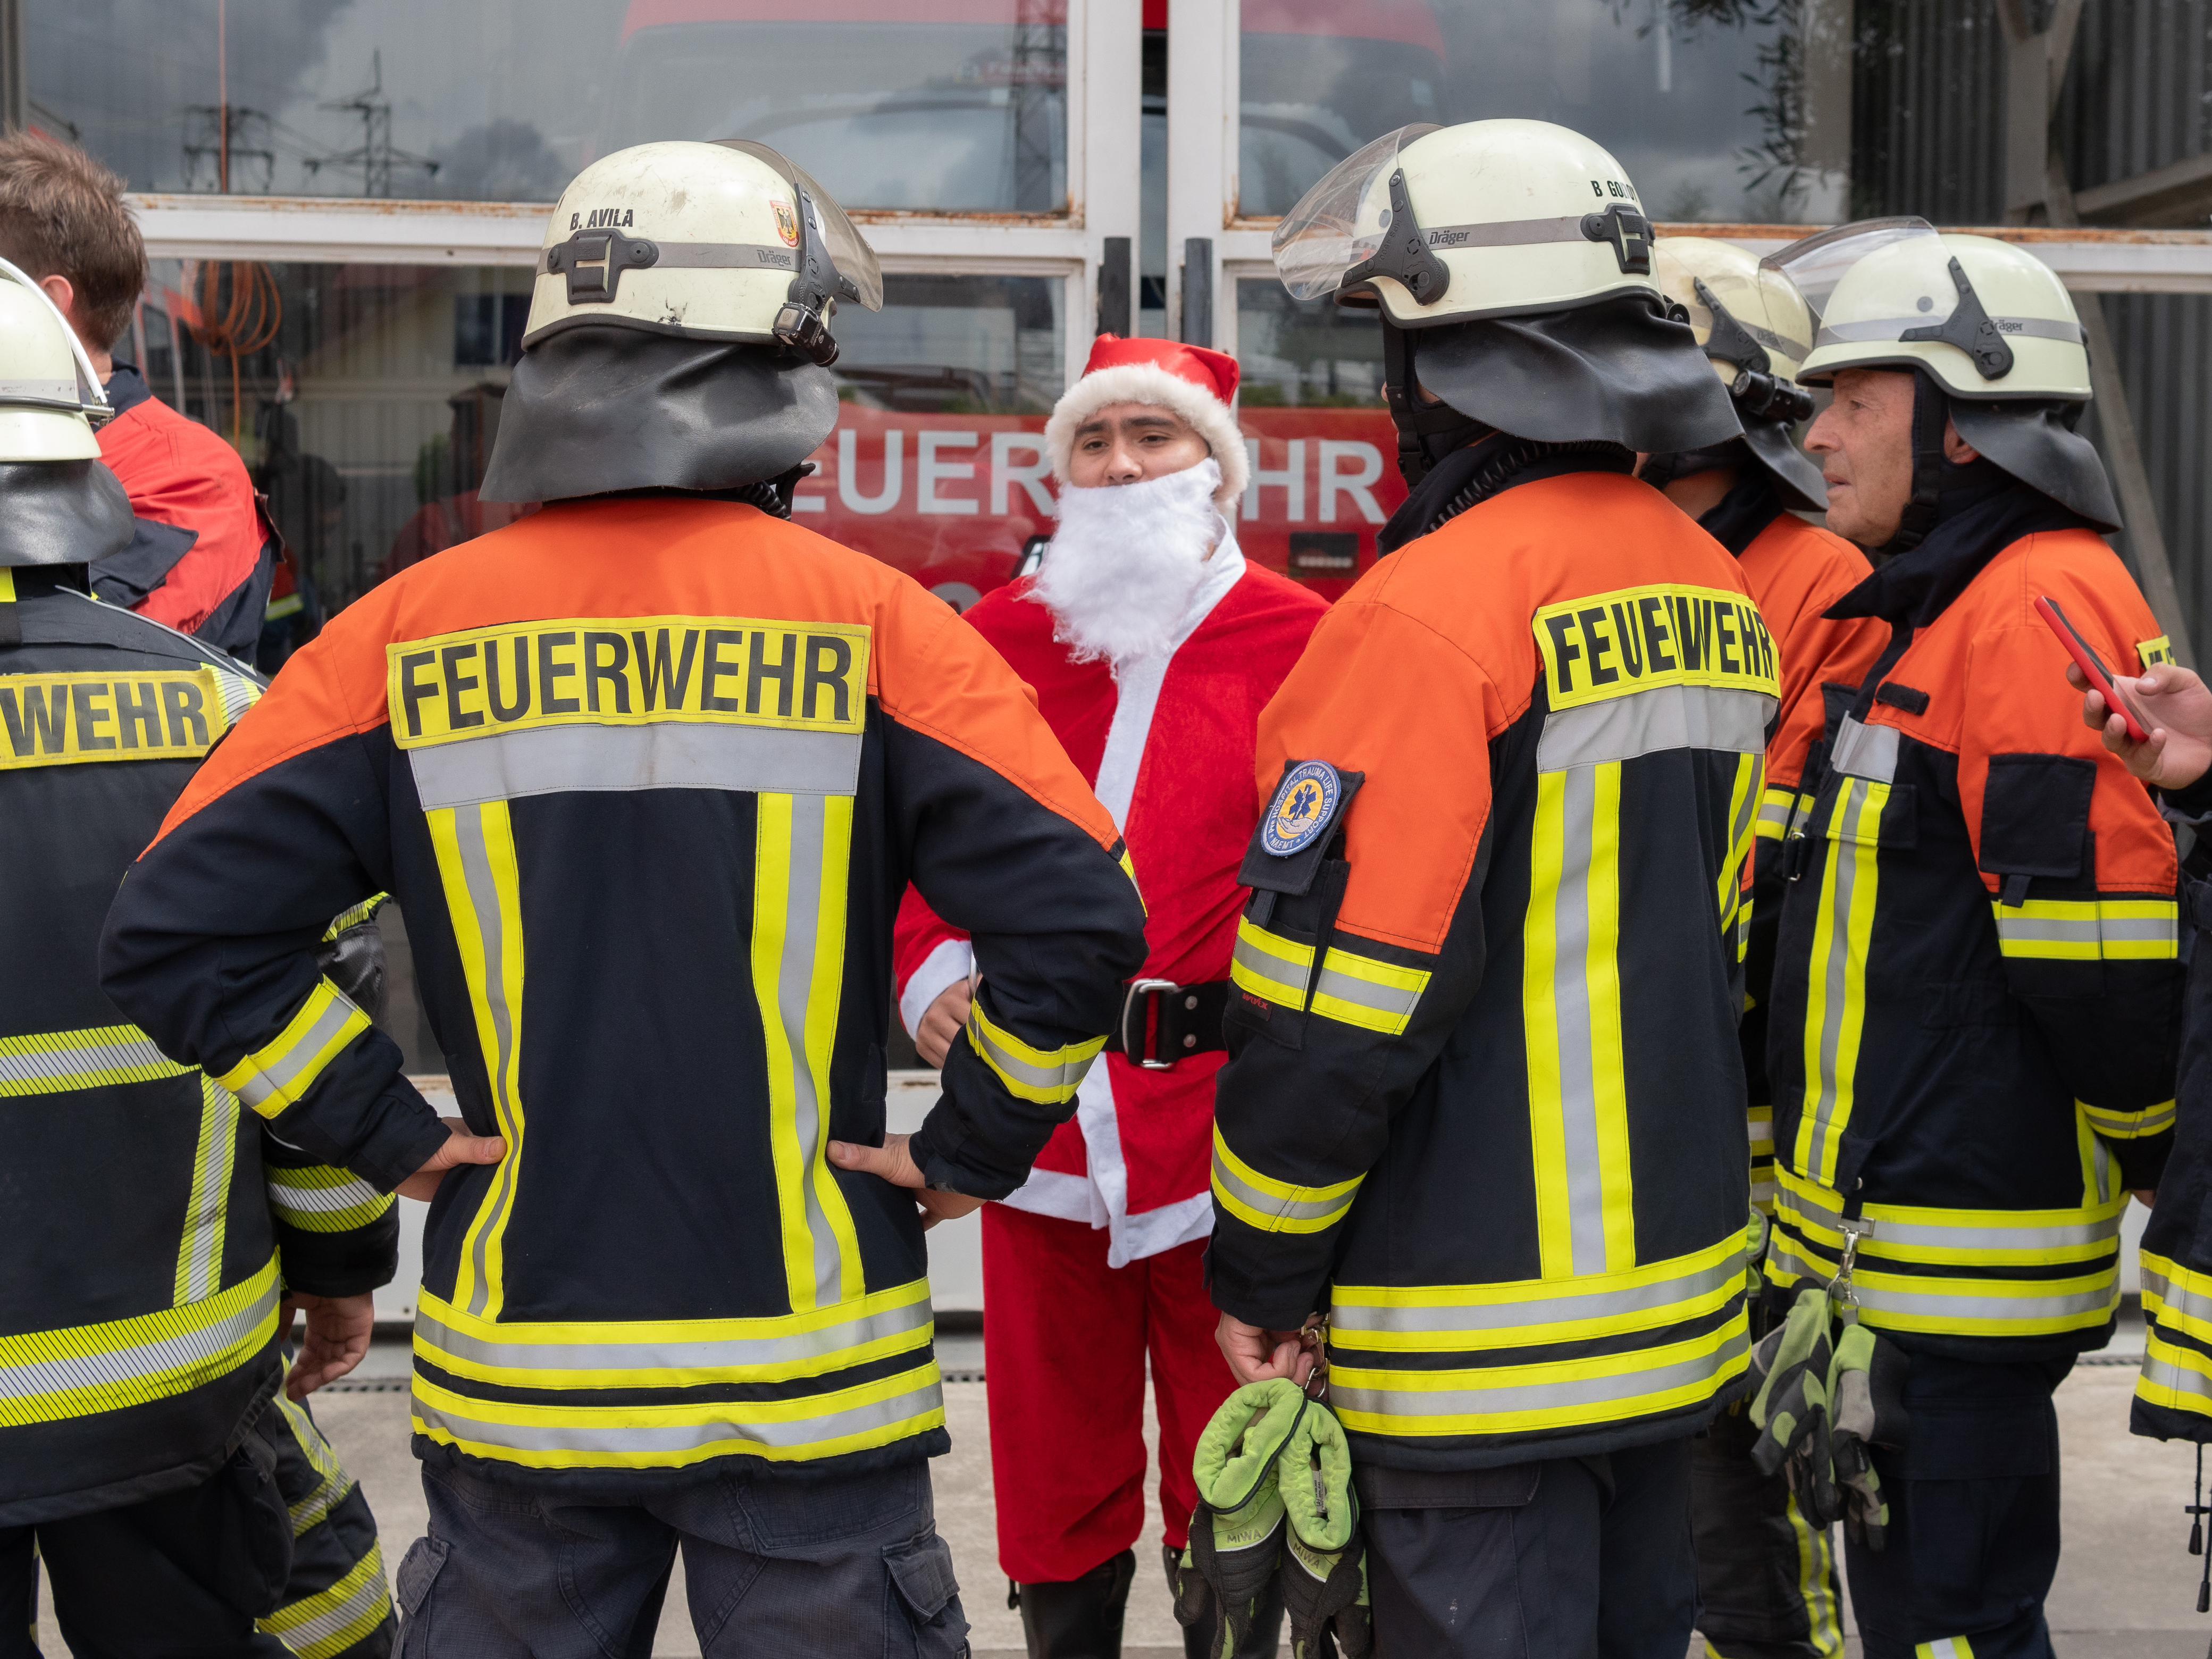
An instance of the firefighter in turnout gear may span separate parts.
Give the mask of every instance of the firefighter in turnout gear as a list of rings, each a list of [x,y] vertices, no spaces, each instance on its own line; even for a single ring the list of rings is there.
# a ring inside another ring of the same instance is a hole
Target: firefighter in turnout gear
[[[1792,428],[1812,416],[1812,396],[1794,386],[1796,368],[1812,349],[1812,318],[1790,283],[1738,247],[1703,238],[1669,237],[1656,243],[1656,273],[1668,298],[1683,309],[1717,374],[1729,386],[1743,434],[1708,449],[1649,458],[1640,471],[1734,554],[1779,650],[1782,691],[1778,725],[1768,747],[1758,823],[1741,1040],[1747,1082],[1753,1202],[1770,1216],[1773,1206],[1772,1107],[1765,1061],[1773,949],[1783,888],[1783,846],[1794,817],[1811,805],[1799,787],[1824,732],[1828,702],[1854,691],[1889,634],[1872,618],[1831,620],[1824,613],[1870,572],[1866,556],[1850,543],[1796,516],[1826,507],[1821,475],[1797,447]],[[1761,1475],[1749,1460],[1756,1433],[1741,1401],[1692,1446],[1702,1632],[1723,1659],[1836,1659],[1843,1640],[1832,1547],[1826,1528],[1809,1526],[1782,1482]]]
[[[90,420],[108,414],[97,381],[59,314],[15,267],[0,263],[0,784],[12,853],[0,880],[0,1213],[15,1255],[0,1322],[0,1656],[35,1655],[35,1580],[43,1557],[62,1633],[78,1654],[169,1651],[368,1658],[390,1652],[393,1623],[374,1517],[301,1403],[284,1395],[280,1332],[297,1304],[308,1309],[308,1339],[290,1374],[295,1397],[352,1367],[369,1330],[369,1292],[394,1273],[398,1230],[390,1197],[276,1139],[219,1081],[166,1056],[102,994],[95,966],[100,928],[114,887],[208,753],[258,694],[259,683],[211,647],[90,597],[87,568],[133,535],[128,495],[101,460]]]
[[[2057,1421],[2050,1396],[2078,1354],[2105,1345],[2118,1304],[2118,1229],[2130,1188],[2154,1187],[2172,1139],[2179,1000],[2174,840],[2149,799],[2081,722],[2063,648],[2035,606],[2051,599],[2103,659],[2127,674],[2164,652],[2164,639],[2129,575],[2100,535],[2119,523],[2098,456],[2074,428],[2090,392],[2080,322],[2057,277],[2021,248],[1887,220],[1821,234],[1771,258],[1808,300],[1820,327],[1799,380],[1834,392],[1807,441],[1827,480],[1830,526],[1874,552],[1877,569],[1829,613],[1886,623],[1888,642],[1831,726],[1790,835],[1769,1026],[1779,1192],[1766,1273],[1776,1307],[1820,1284],[1911,1362],[1904,1392],[1911,1444],[1873,1454],[1890,1517],[1881,1552],[1846,1541],[1852,1598],[1870,1659],[1958,1649],[1989,1659],[2051,1653],[2042,1607],[2059,1555]]]
[[[1301,1373],[1300,1327],[1325,1315],[1328,1402],[1349,1434],[1379,1651],[1451,1656],[1504,1650],[1679,1656],[1695,1620],[1689,1441],[1740,1386],[1747,1366],[1745,1086],[1737,1038],[1743,912],[1766,738],[1780,687],[1778,655],[1734,558],[1632,472],[1636,453],[1697,451],[1740,432],[1725,391],[1653,282],[1649,222],[1614,159],[1579,135],[1540,122],[1499,120],[1391,134],[1318,184],[1277,233],[1277,264],[1293,295],[1379,305],[1408,501],[1382,533],[1390,555],[1331,611],[1260,724],[1257,765],[1263,817],[1240,874],[1251,893],[1235,947],[1229,1060],[1218,1091],[1210,1280],[1240,1381]]]
[[[966,1632],[948,1550],[934,1528],[926,1459],[947,1447],[921,1232],[1016,1187],[1073,1102],[1144,954],[1142,908],[1115,831],[1003,660],[909,578],[787,522],[792,488],[834,422],[836,307],[881,303],[873,256],[817,184],[761,146],[663,143],[615,153],[577,177],[555,210],[485,494],[548,502],[541,513],[407,569],[335,618],[213,757],[123,884],[103,949],[108,988],[166,1048],[222,1073],[275,1132],[384,1190],[434,1191],[416,1336],[414,1425],[430,1518],[397,1577],[407,1654],[501,1656],[649,1643],[678,1542],[702,1640],[735,1620],[751,1642],[827,1655],[963,1652]],[[908,881],[973,939],[981,982],[924,1127],[885,1142],[884,1052],[893,915]],[[433,1028],[451,1063],[465,1127],[443,1125],[399,1073],[399,1054],[315,969],[313,917],[380,889],[404,908]]]

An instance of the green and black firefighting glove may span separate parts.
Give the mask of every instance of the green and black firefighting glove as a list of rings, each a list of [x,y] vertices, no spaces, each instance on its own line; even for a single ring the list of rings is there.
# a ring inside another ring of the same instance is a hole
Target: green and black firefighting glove
[[[1769,1334],[1753,1350],[1750,1370],[1759,1381],[1752,1407],[1752,1422],[1760,1433],[1752,1449],[1753,1461],[1764,1475],[1784,1474],[1802,1512],[1816,1528],[1830,1525],[1839,1513],[1831,1459],[1827,1382],[1832,1361],[1828,1294],[1823,1287],[1813,1286],[1801,1291],[1782,1326]]]
[[[1287,1515],[1288,1532],[1281,1570],[1284,1602],[1289,1619],[1293,1659],[1365,1659],[1373,1644],[1364,1551],[1347,1437],[1332,1412],[1316,1402],[1300,1418],[1279,1457],[1277,1482]]]
[[[1198,1497],[1177,1587],[1176,1617],[1186,1627],[1205,1621],[1209,1594],[1221,1617],[1213,1659],[1227,1659],[1243,1649],[1276,1576],[1283,1549],[1285,1510],[1278,1481],[1278,1457],[1310,1405],[1302,1389],[1284,1377],[1241,1387],[1224,1401],[1200,1437],[1193,1464]]]
[[[1902,1389],[1909,1361],[1894,1344],[1880,1340],[1869,1328],[1854,1322],[1846,1327],[1836,1344],[1827,1389],[1830,1404],[1832,1460],[1841,1516],[1851,1534],[1873,1552],[1883,1549],[1889,1512],[1870,1455],[1871,1446],[1902,1447],[1906,1431]]]

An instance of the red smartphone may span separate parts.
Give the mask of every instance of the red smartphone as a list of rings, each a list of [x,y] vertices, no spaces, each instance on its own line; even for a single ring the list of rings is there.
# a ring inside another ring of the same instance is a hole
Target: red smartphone
[[[2045,595],[2034,600],[2034,607],[2061,641],[2092,688],[2101,693],[2108,709],[2121,714],[2130,739],[2138,743],[2148,741],[2150,726],[2138,702],[2115,685],[2112,676],[2056,602]]]

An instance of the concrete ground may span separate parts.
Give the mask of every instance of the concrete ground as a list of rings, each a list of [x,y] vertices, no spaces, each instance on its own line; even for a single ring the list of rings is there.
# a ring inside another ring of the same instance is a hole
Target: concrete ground
[[[2125,1431],[2134,1365],[2111,1362],[2141,1349],[2140,1325],[2124,1331],[2112,1352],[2077,1367],[2057,1395],[2064,1456],[2066,1551],[2049,1608],[2057,1650],[2072,1659],[2202,1659],[2212,1623],[2193,1611],[2199,1562],[2185,1553],[2192,1454],[2189,1448],[2135,1439]],[[1018,1615],[1006,1607],[1005,1579],[996,1568],[984,1382],[951,1380],[945,1391],[954,1452],[934,1465],[939,1526],[953,1548],[978,1659],[1015,1659],[1024,1650]],[[423,1525],[424,1510],[414,1462],[408,1452],[404,1346],[380,1344],[360,1374],[315,1397],[316,1416],[368,1495],[383,1528],[387,1569],[393,1568]],[[1158,1560],[1161,1533],[1154,1492],[1130,1605],[1126,1650],[1130,1659],[1168,1659],[1182,1652]],[[700,1653],[684,1613],[680,1565],[654,1651],[670,1656]],[[948,1337],[940,1345],[948,1377],[976,1377],[981,1363],[978,1339]],[[42,1644],[48,1659],[67,1653],[43,1607]]]

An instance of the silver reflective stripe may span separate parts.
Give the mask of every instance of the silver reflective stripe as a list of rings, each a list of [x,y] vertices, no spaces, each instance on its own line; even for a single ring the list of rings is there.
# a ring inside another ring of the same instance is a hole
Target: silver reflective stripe
[[[1829,344],[1901,341],[1905,331],[1945,320],[1928,315],[1844,322],[1821,327],[1816,337],[1816,347]],[[2000,333],[2005,337],[2043,338],[2078,344],[2086,343],[2086,333],[2080,323],[2038,318],[1992,317]]]
[[[1689,1387],[1718,1376],[1749,1352],[1748,1335],[1740,1331],[1711,1352],[1671,1364],[1618,1374],[1565,1379],[1557,1382],[1447,1390],[1417,1390],[1331,1385],[1328,1401],[1337,1411],[1413,1419],[1441,1417],[1492,1416],[1525,1413],[1586,1410]]]
[[[365,1572],[360,1582],[344,1599],[295,1624],[289,1621],[299,1606],[320,1600],[328,1591],[282,1606],[273,1614],[256,1622],[262,1631],[278,1634],[285,1646],[296,1654],[312,1650],[315,1644],[347,1632],[389,1606],[389,1589],[381,1570]]]
[[[663,721],[644,726],[561,726],[498,732],[410,750],[410,763],[425,811],[557,793],[690,789],[848,796],[856,793],[862,738],[859,733],[810,732],[685,721]]]
[[[1305,981],[1311,966],[1311,951],[1307,949],[1307,960],[1302,963],[1291,963],[1265,950],[1245,936],[1241,927],[1233,950],[1232,963],[1281,994],[1280,1000],[1296,1011],[1304,1007]]]
[[[609,1407],[605,1424],[517,1424],[496,1421],[426,1401],[418,1389],[414,1401],[414,1415],[425,1428],[444,1430],[457,1439],[518,1451],[598,1453],[639,1455],[680,1454],[720,1443],[749,1443],[770,1449],[792,1450],[889,1428],[943,1407],[941,1384],[933,1362],[927,1370],[927,1381],[884,1400],[836,1410],[830,1406],[836,1395],[822,1396],[825,1409],[818,1415],[796,1419],[786,1416],[744,1420],[750,1412],[787,1412],[794,1401],[731,1402],[720,1407],[733,1419],[694,1424],[644,1425],[635,1422],[633,1407]]]
[[[507,1004],[506,966],[511,945],[505,933],[504,914],[489,859],[481,807],[455,811],[453,826],[464,880],[476,921],[483,961],[483,983],[477,989],[493,1027],[496,1052],[485,1057],[493,1103],[501,1104],[512,1099],[519,1045],[517,1011]],[[488,1262],[489,1240],[495,1228],[487,1219],[502,1213],[519,1159],[511,1154],[498,1161],[473,1224],[469,1313],[483,1316],[487,1312],[492,1289]]]
[[[1855,1273],[1852,1288],[1862,1308],[1870,1314],[1942,1321],[1951,1329],[1972,1335],[1973,1325],[2061,1321],[2107,1310],[2117,1305],[2119,1295],[2116,1258],[2098,1270],[2103,1284],[2096,1289],[2038,1296],[1985,1295],[1955,1290],[1911,1290],[1891,1283],[1871,1285],[1864,1270]],[[1826,1284],[1834,1275],[1807,1260],[1778,1233],[1771,1249],[1775,1266],[1785,1273]],[[1990,1282],[2018,1285],[2033,1282],[2010,1279]]]
[[[1555,1107],[1560,1116],[1572,1272],[1577,1274],[1602,1273],[1607,1265],[1604,1193],[1599,1135],[1589,968],[1589,891],[1596,812],[1596,774],[1589,768],[1578,768],[1564,773],[1559,887],[1553,896],[1553,994],[1559,1085],[1558,1100],[1531,1102],[1539,1113]]]
[[[1551,772],[1682,749],[1750,754],[1764,753],[1765,725],[1777,702],[1762,694],[1730,689],[1668,684],[1547,714],[1536,755],[1539,771]]]
[[[204,1300],[220,1288],[220,1268],[227,1218],[227,1205],[236,1150],[239,1101],[227,1090],[204,1073],[201,1077],[202,1115],[176,1289],[179,1305]]]
[[[1975,1219],[1956,1224],[1938,1222],[1903,1220],[1873,1206],[1869,1215],[1874,1231],[1862,1249],[1864,1253],[1893,1255],[1901,1249],[1948,1249],[2040,1252],[2115,1242],[2119,1233],[2119,1217],[2051,1225],[2014,1224],[2001,1211],[1966,1212]],[[1838,1231],[1842,1219],[1840,1212],[1792,1187],[1783,1200],[1784,1208],[1826,1231]]]
[[[659,1338],[580,1343],[498,1342],[465,1334],[446,1324],[427,1308],[418,1310],[415,1328],[419,1340],[454,1358],[488,1368],[513,1371],[538,1387],[556,1386],[538,1378],[543,1372],[673,1370],[738,1374],[766,1368],[792,1368],[832,1358],[862,1346],[918,1333],[926,1337],[933,1324],[933,1307],[926,1296],[911,1304],[817,1329],[772,1336],[684,1340]]]
[[[1741,1279],[1743,1268],[1741,1255],[1732,1252],[1693,1273],[1644,1285],[1577,1294],[1572,1280],[1547,1281],[1544,1287],[1549,1294],[1520,1301],[1418,1306],[1367,1306],[1336,1298],[1328,1312],[1331,1332],[1367,1332],[1398,1334],[1516,1332],[1553,1324],[1585,1322],[1662,1310],[1695,1301]]]
[[[75,380],[0,379],[0,403],[33,401],[42,404],[61,404],[71,409],[82,407],[82,399],[79,386]]]
[[[2189,1287],[2175,1285],[2165,1270],[2148,1255],[2142,1258],[2140,1271],[2142,1293],[2147,1297],[2156,1296],[2166,1310],[2178,1316],[2212,1326],[2212,1297]]]
[[[1896,769],[1899,732],[1894,726],[1862,725],[1855,717],[1846,716],[1840,726],[1832,766],[1836,772],[1884,784],[1893,781]]]
[[[261,690],[255,683],[240,676],[216,667],[212,672],[228,725],[234,725],[258,701]]]
[[[325,1048],[337,1037],[348,1022],[362,1015],[357,1006],[342,993],[331,987],[328,1002],[313,1023],[268,1067],[260,1066],[258,1056],[251,1057],[251,1063],[239,1069],[246,1074],[226,1073],[237,1079],[236,1095],[248,1106],[257,1108],[282,1094],[291,1097],[290,1085],[322,1062]]]
[[[1759,804],[1758,817],[1760,824],[1771,825],[1779,830],[1787,830],[1791,817],[1792,801],[1786,797],[1780,799],[1763,799]]]
[[[1094,1049],[1051,1067],[1038,1066],[1017,1055],[1001,1043],[980,1016],[971,1018],[967,1028],[971,1042],[983,1048],[991,1064],[1019,1084],[1046,1094],[1071,1094],[1088,1072],[1099,1050]]]
[[[1431,249],[1447,251],[1461,248],[1526,246],[1565,241],[1606,240],[1587,238],[1583,230],[1583,216],[1572,215],[1553,217],[1424,228],[1426,244]]]
[[[273,1273],[263,1294],[228,1316],[210,1325],[144,1344],[0,1368],[0,1400],[32,1398],[70,1390],[115,1387],[202,1363],[244,1340],[275,1310],[279,1289]]]
[[[1316,1005],[1322,998],[1330,998],[1387,1015],[1401,1029],[1411,1018],[1419,1002],[1420,992],[1378,983],[1346,973],[1330,965],[1338,953],[1333,951],[1324,957],[1322,967],[1313,990]]]
[[[169,1060],[148,1036],[133,1026],[121,1026],[0,1041],[0,1096],[62,1092],[106,1084],[145,1081],[183,1074],[191,1068]],[[68,1042],[71,1037],[93,1040]]]
[[[2179,935],[2176,918],[2117,917],[2095,915],[2069,917],[2008,914],[2002,905],[1995,908],[2000,939],[2006,943],[2057,943],[2098,945],[2106,940],[2172,944]]]
[[[769,245],[690,242],[654,242],[656,256],[648,266],[629,269],[769,269],[794,271],[798,267],[798,254],[795,248]],[[538,265],[538,275],[551,274],[552,255],[569,244],[563,242],[541,254]]]
[[[354,1176],[335,1186],[312,1185],[286,1178],[295,1172],[281,1166],[265,1166],[266,1184],[273,1204],[281,1210],[312,1213],[332,1213],[375,1203],[381,1195],[374,1186]]]
[[[826,949],[839,959],[829,970],[831,988],[842,986],[842,936],[823,940],[822,899],[825,878],[842,884],[848,876],[842,860],[832,872],[824,870],[828,802],[821,794],[790,795],[790,835],[781,957],[775,976],[775,1006],[762,1012],[781,1025],[792,1091],[793,1127],[798,1157],[797,1180],[812,1248],[816,1305],[833,1305],[842,1299],[843,1270],[839,1240],[824,1208],[815,1177],[827,1115],[827,1103],[820,1098],[807,1036],[817,950]]]
[[[1224,1162],[1217,1146],[1213,1158],[1212,1177],[1215,1183],[1257,1213],[1280,1220],[1325,1222],[1348,1211],[1356,1195],[1356,1190],[1322,1199],[1293,1200],[1261,1189],[1244,1181]]]

